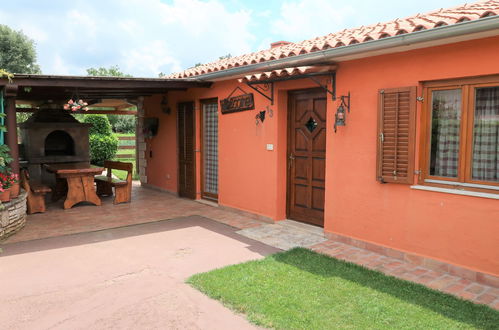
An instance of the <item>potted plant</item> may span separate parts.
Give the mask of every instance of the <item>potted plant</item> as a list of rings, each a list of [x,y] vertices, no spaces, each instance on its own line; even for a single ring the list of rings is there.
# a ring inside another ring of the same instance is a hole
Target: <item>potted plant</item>
[[[0,201],[5,202],[11,201],[10,200],[10,189],[12,185],[11,177],[11,173],[8,173],[0,172]]]
[[[10,196],[11,199],[17,198],[19,196],[20,190],[19,175],[15,173],[11,173],[9,179],[11,181]]]

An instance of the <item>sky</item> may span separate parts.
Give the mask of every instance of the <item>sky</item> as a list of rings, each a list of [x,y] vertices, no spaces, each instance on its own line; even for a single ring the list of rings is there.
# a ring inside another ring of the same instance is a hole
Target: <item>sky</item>
[[[234,56],[269,48],[270,43],[281,40],[295,42],[350,28],[387,21],[437,9],[451,7],[463,4],[465,0],[422,0],[414,1],[386,0],[382,1],[342,0],[132,0],[1,0],[0,11],[0,23],[23,32],[35,41],[39,64],[44,74],[86,75],[86,69],[92,67],[106,67],[117,65],[125,73],[138,77],[157,77],[160,72],[167,74],[191,67],[198,63],[208,63],[228,54]]]

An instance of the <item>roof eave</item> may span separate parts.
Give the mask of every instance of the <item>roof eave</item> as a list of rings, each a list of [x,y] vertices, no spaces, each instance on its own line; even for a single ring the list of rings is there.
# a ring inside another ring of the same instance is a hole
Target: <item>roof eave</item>
[[[307,65],[312,65],[320,63],[331,63],[354,59],[404,51],[440,45],[492,36],[499,35],[499,16],[493,16],[472,21],[469,21],[441,27],[369,41],[357,44],[335,48],[269,61],[204,74],[194,77],[200,80],[217,81],[239,78],[243,75],[280,69],[292,66]]]

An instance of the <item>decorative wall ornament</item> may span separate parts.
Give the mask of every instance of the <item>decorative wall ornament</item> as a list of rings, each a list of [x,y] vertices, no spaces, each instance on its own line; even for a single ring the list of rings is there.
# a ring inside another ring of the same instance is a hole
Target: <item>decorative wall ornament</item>
[[[161,101],[160,103],[161,111],[166,114],[169,115],[171,112],[171,108],[170,108],[167,96],[163,96]]]
[[[266,109],[262,111],[258,111],[260,112],[255,116],[256,121],[256,125],[258,125],[260,122],[263,123],[266,117],[266,115],[270,118],[274,117],[273,116],[273,110],[268,106],[266,106]]]

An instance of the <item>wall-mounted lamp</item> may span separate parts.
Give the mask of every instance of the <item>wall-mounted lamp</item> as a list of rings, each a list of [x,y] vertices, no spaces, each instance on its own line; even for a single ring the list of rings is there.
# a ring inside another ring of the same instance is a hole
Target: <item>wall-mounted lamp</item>
[[[270,118],[273,117],[273,110],[268,106],[267,105],[266,110],[260,111],[259,111],[255,117],[256,120],[256,124],[257,126],[260,122],[263,123],[266,117],[266,115],[267,113]]]
[[[162,112],[169,115],[171,112],[171,108],[169,107],[168,100],[167,96],[163,96],[163,97],[160,104]]]
[[[350,114],[350,91],[347,96],[342,96],[340,97],[341,101],[336,113],[335,116],[334,132],[336,133],[337,129],[337,126],[346,126],[346,109]]]

